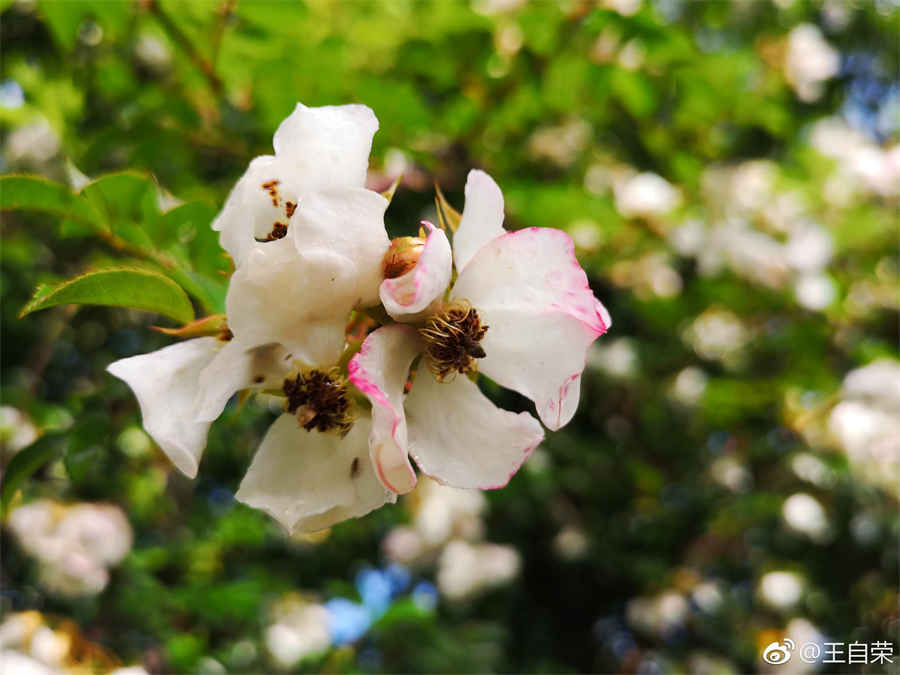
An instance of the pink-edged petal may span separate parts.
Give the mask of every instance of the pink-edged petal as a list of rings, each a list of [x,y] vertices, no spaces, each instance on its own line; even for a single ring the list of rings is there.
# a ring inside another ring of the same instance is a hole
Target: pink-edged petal
[[[497,408],[468,377],[459,376],[449,382],[438,383],[425,369],[421,369],[405,402],[409,428],[410,451],[422,471],[445,485],[460,488],[493,489],[503,487],[542,440],[543,432],[540,424],[527,412],[517,414]]]
[[[253,347],[279,342],[298,360],[308,365],[327,365],[335,362],[342,352],[345,340],[344,330],[348,316],[358,299],[354,264],[343,255],[321,248],[298,252],[291,241],[285,238],[255,249],[244,267],[238,268],[231,278],[226,303],[229,327],[242,344]]]
[[[415,328],[401,324],[391,324],[377,329],[366,338],[359,353],[348,364],[349,379],[372,403],[372,429],[369,440],[371,458],[378,476],[387,489],[399,494],[409,492],[416,485],[416,477],[407,457],[408,449],[407,426],[403,408],[403,398],[409,370],[413,360],[422,350],[422,342]]]
[[[415,321],[436,301],[440,299],[450,282],[453,262],[450,244],[444,232],[427,221],[422,222],[428,230],[427,238],[415,267],[404,275],[393,279],[386,279],[381,283],[379,295],[387,313],[398,321]]]
[[[352,291],[355,306],[366,307],[378,304],[378,290],[383,278],[382,261],[390,244],[384,224],[384,213],[389,203],[381,194],[362,188],[348,188],[314,193],[304,193],[292,220],[288,236],[292,238],[297,251],[302,254],[317,250],[333,251],[345,257],[352,266],[352,274],[356,284]]]
[[[487,356],[478,362],[479,370],[503,386],[513,389],[533,400],[543,424],[554,431],[564,425],[573,417],[578,404],[581,374],[584,369],[588,346],[611,326],[609,314],[590,289],[587,279],[574,254],[574,245],[568,235],[557,229],[531,228],[505,234],[483,247],[460,275],[452,291],[453,298],[467,299],[477,311],[488,332],[480,343]]]
[[[249,388],[257,389],[280,388],[290,369],[292,358],[284,347],[275,344],[249,348],[242,344],[236,339],[232,339],[220,350],[199,376],[196,406],[196,420],[202,422],[211,422],[220,416],[228,401],[235,392]]]
[[[128,384],[135,394],[141,410],[144,428],[180,471],[192,478],[196,476],[199,463],[205,445],[210,422],[197,422],[195,405],[199,375],[213,359],[222,344],[213,337],[204,337],[174,344],[153,352],[119,360],[109,365],[107,371]]]
[[[505,233],[503,228],[504,212],[504,200],[500,189],[494,180],[485,172],[478,170],[471,170],[468,175],[465,190],[465,204],[459,227],[454,236],[453,247],[456,269],[461,272],[480,249],[489,242]]]
[[[369,156],[373,137],[378,128],[378,121],[371,109],[359,104],[335,106],[311,107],[298,103],[294,111],[281,123],[274,136],[273,142],[276,155],[294,164],[304,192],[337,187],[362,187],[365,182]]]
[[[266,511],[292,533],[317,531],[349,518],[362,516],[390,501],[395,501],[396,496],[385,490],[377,478],[368,455],[369,418],[359,418],[345,437],[301,429],[294,415],[282,414],[270,427],[243,480],[236,495],[237,499],[253,507]]]

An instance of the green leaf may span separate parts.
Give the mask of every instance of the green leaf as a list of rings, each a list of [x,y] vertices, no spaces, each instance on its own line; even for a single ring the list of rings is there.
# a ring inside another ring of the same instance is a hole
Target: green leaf
[[[10,462],[3,475],[3,483],[0,492],[0,512],[5,513],[10,502],[24,481],[32,475],[40,468],[48,463],[61,453],[63,434],[48,434],[43,436],[26,448],[17,453]]]
[[[147,226],[158,218],[159,212],[156,202],[156,185],[148,176],[134,172],[119,172],[105,175],[87,184],[80,193],[83,197],[102,217],[103,223],[109,231],[131,243],[143,248],[152,249],[158,244],[147,230]]]
[[[32,299],[19,313],[20,318],[35,311],[59,305],[72,304],[86,304],[127,307],[162,314],[182,323],[188,323],[194,319],[193,308],[187,296],[180,286],[166,276],[148,269],[130,268],[108,268],[89,272],[70,280],[54,285],[40,285]]]
[[[99,215],[88,204],[65,185],[51,181],[39,176],[23,175],[9,175],[0,177],[0,210],[33,210],[59,214],[82,222],[95,223]]]

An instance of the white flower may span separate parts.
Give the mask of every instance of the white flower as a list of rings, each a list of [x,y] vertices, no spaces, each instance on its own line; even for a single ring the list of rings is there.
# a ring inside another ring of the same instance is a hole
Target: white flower
[[[454,540],[449,543],[441,555],[437,577],[437,583],[441,592],[448,600],[457,601],[477,594],[482,591],[509,583],[517,575],[520,565],[519,553],[513,547],[489,543],[473,544],[460,540]]]
[[[764,602],[775,609],[788,610],[799,602],[805,589],[805,579],[796,573],[788,571],[775,571],[765,574],[760,580],[758,591]]]
[[[358,105],[312,108],[300,104],[274,135],[275,155],[255,158],[234,189],[213,225],[236,265],[226,299],[227,329],[219,338],[201,337],[112,363],[107,370],[130,385],[140,404],[144,428],[183,473],[195,477],[210,426],[236,391],[284,390],[286,412],[272,424],[236,495],[238,499],[270,513],[292,532],[320,530],[349,517],[360,516],[394,499],[375,478],[368,454],[369,416],[354,421],[348,385],[334,366],[346,346],[345,330],[353,308],[377,304],[384,256],[389,244],[382,219],[388,200],[364,187],[372,137],[379,124],[369,108]]]
[[[782,509],[782,516],[789,527],[796,532],[804,534],[814,541],[821,543],[829,539],[830,527],[826,513],[820,502],[810,495],[805,493],[795,493],[785,500]]]
[[[316,603],[304,602],[292,597],[288,597],[279,603],[277,620],[266,628],[264,636],[265,645],[275,664],[282,669],[290,669],[306,657],[322,653],[331,646],[330,617],[325,607]]]
[[[785,66],[785,77],[803,102],[814,102],[822,96],[824,82],[838,74],[840,63],[840,55],[823,37],[820,30],[813,24],[804,23],[795,27],[789,34]]]
[[[275,154],[255,158],[232,192],[212,228],[221,232],[220,242],[234,260],[237,269],[230,282],[226,305],[230,330],[248,347],[277,342],[289,348],[297,359],[309,365],[335,362],[343,349],[346,317],[354,307],[377,305],[382,258],[389,244],[382,217],[389,202],[382,195],[364,188],[369,153],[378,122],[371,110],[361,105],[309,108],[299,103],[294,111],[280,126],[274,136]]]
[[[72,596],[93,595],[103,591],[109,580],[108,568],[117,564],[127,555],[132,545],[132,530],[124,514],[119,507],[112,505],[81,503],[69,507],[47,500],[40,500],[18,508],[9,516],[9,526],[26,552],[36,558],[40,565],[40,578],[43,585],[64,595]]]
[[[616,207],[620,214],[627,218],[642,216],[649,217],[665,215],[679,205],[681,198],[679,191],[663,178],[655,173],[645,172],[634,176],[616,184],[614,188]]]
[[[281,388],[292,369],[292,355],[278,344],[248,349],[235,338],[226,343],[206,336],[182,342],[151,353],[123,359],[112,364],[107,370],[131,385],[143,413],[143,426],[183,473],[195,477],[211,422],[220,415],[232,393],[242,389]],[[391,498],[373,477],[367,449],[368,419],[360,419],[345,437],[302,428],[295,414],[284,413],[270,427],[237,494],[238,499],[270,513],[292,532],[320,530],[349,517],[362,516]]]
[[[417,265],[403,276],[383,282],[380,293],[386,310],[401,323],[384,326],[370,334],[349,366],[349,378],[372,402],[373,425],[369,448],[380,479],[394,493],[410,492],[417,479],[406,455],[412,454],[422,472],[452,487],[490,489],[504,486],[543,438],[541,426],[527,413],[514,414],[496,407],[465,374],[476,368],[501,385],[515,390],[534,401],[540,418],[549,429],[560,429],[575,413],[588,347],[612,324],[608,312],[594,296],[575,257],[573,241],[562,231],[537,227],[508,233],[503,228],[503,197],[497,185],[485,172],[471,171],[467,180],[465,209],[453,242],[453,257],[444,232],[432,227]],[[404,397],[410,365],[423,351],[425,356],[408,396]],[[456,283],[444,294],[454,262],[458,275]]]

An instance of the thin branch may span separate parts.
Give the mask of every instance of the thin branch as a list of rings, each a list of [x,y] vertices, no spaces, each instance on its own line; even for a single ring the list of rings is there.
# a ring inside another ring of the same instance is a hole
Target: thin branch
[[[215,73],[212,65],[197,49],[193,43],[165,11],[161,6],[158,0],[143,0],[143,5],[153,14],[170,37],[188,56],[205,77],[215,94],[220,95],[223,90],[223,84],[221,80]]]
[[[212,50],[211,65],[214,70],[217,65],[222,39],[229,20],[237,5],[237,0],[224,0],[216,12],[219,14],[219,22],[213,35],[212,40]]]

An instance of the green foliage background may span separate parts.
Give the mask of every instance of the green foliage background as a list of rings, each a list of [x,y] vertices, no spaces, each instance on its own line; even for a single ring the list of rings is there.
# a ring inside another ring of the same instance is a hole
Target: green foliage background
[[[123,660],[160,672],[193,672],[213,657],[231,673],[269,668],[262,649],[248,662],[234,646],[260,640],[270,604],[291,589],[352,597],[355,570],[381,562],[380,543],[389,528],[408,519],[403,503],[339,526],[318,546],[292,544],[266,516],[229,501],[272,415],[258,408],[229,409],[214,429],[196,482],[178,475],[160,453],[129,452],[140,417],[130,391],[103,371],[111,361],[172,342],[147,326],[173,322],[153,314],[107,307],[63,305],[18,319],[35,288],[109,264],[138,271],[185,289],[198,316],[222,310],[227,267],[209,223],[251,158],[271,151],[271,134],[298,100],[310,105],[363,102],[381,121],[371,160],[376,171],[397,147],[414,163],[387,214],[392,234],[408,234],[431,205],[433,179],[460,208],[465,174],[472,166],[487,169],[504,189],[509,225],[591,229],[600,243],[578,250],[594,289],[615,319],[606,341],[627,336],[638,365],[631,373],[586,370],[580,413],[566,429],[548,435],[542,467],[521,471],[506,489],[489,495],[488,540],[514,545],[523,558],[516,582],[461,606],[441,602],[435,614],[397,613],[378,623],[360,643],[298,666],[304,670],[408,672],[655,672],[694,668],[697,653],[713,656],[718,669],[756,670],[761,637],[784,628],[790,616],[762,605],[755,589],[762,574],[773,569],[797,570],[809,585],[799,614],[839,641],[898,640],[898,490],[864,481],[838,449],[805,436],[802,420],[824,417],[847,371],[898,351],[897,198],[866,195],[840,210],[828,203],[825,184],[833,165],[808,146],[811,121],[845,110],[861,77],[897,86],[900,13],[892,2],[848,4],[849,24],[825,36],[841,53],[878,64],[867,76],[845,67],[814,104],[798,101],[779,66],[786,33],[802,22],[822,23],[825,6],[815,2],[646,2],[630,17],[587,1],[535,2],[489,15],[456,1],[147,2],[2,2],[2,77],[22,85],[25,105],[0,108],[5,137],[42,115],[62,142],[59,152],[38,165],[6,165],[8,173],[36,173],[56,182],[4,178],[2,259],[3,403],[24,410],[46,434],[59,433],[60,456],[24,483],[17,501],[43,497],[120,503],[135,530],[135,547],[101,596],[73,601],[40,590],[32,562],[3,531],[3,610],[34,608],[74,619],[85,633]],[[799,193],[836,243],[830,273],[838,299],[822,312],[802,308],[789,287],[770,288],[729,271],[702,275],[693,258],[676,254],[666,233],[687,217],[713,218],[704,176],[709,167],[759,158],[776,163],[778,187]],[[584,176],[597,163],[659,173],[682,190],[683,206],[660,221],[620,216],[612,190],[588,190]],[[629,601],[673,588],[690,589],[692,577],[717,579],[725,592],[722,607],[712,615],[693,607],[678,629],[659,634],[636,631],[625,618]],[[753,334],[734,362],[701,356],[683,336],[694,320],[710,308],[732,312]],[[819,544],[786,528],[779,516],[784,499],[797,491],[812,493],[827,510],[833,537]],[[679,293],[665,297],[642,291],[627,264],[660,254],[683,281]],[[535,132],[574,123],[588,135],[555,162],[535,147]],[[701,367],[709,379],[697,404],[681,405],[670,396],[673,379],[687,366]],[[816,454],[835,476],[827,486],[808,484],[791,471],[791,459],[800,451]],[[751,489],[734,492],[712,479],[709,468],[724,452],[750,475]],[[609,35],[644,50],[639,68],[598,54],[598,40]],[[587,553],[575,560],[559,555],[552,541],[568,525],[587,536]],[[854,311],[847,298],[861,280],[888,299],[865,312]],[[861,512],[875,519],[877,537],[861,543],[850,525]],[[136,49],[144,39],[157,40],[167,58],[154,63]],[[184,320],[183,297],[152,307]],[[78,191],[67,188],[74,168],[95,181]],[[156,203],[160,189],[185,202],[171,211]],[[498,403],[524,405],[509,393],[493,391]]]

